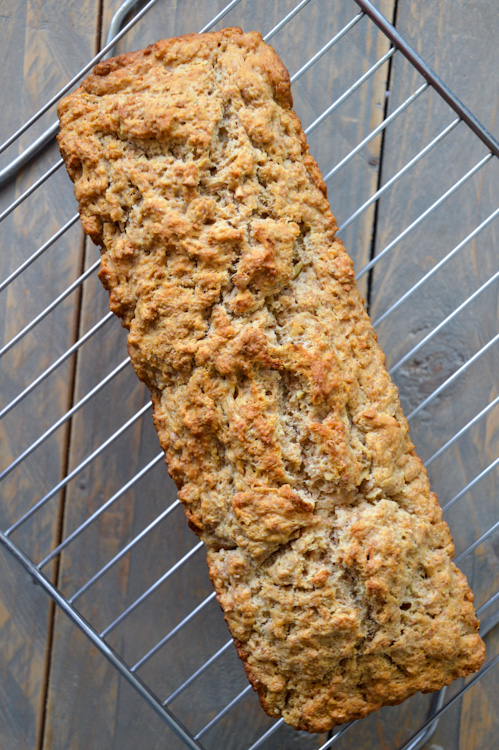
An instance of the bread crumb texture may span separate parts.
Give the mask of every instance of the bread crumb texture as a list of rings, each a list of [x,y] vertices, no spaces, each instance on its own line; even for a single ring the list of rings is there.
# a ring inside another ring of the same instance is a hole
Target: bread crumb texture
[[[151,390],[156,428],[190,525],[207,546],[210,575],[241,659],[264,708],[296,728],[319,733],[421,691],[432,691],[479,668],[485,655],[467,581],[451,561],[454,546],[424,469],[409,438],[407,423],[356,286],[352,263],[338,238],[322,179],[292,105],[288,72],[259,34],[231,30],[171,39],[99,64],[79,89],[61,101],[59,146],[74,184],[84,229],[102,249],[100,278],[110,294],[110,305],[128,330],[128,350],[137,374]]]

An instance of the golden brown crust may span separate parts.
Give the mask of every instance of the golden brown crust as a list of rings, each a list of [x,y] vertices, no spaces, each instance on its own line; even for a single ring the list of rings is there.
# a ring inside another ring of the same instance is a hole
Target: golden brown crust
[[[338,238],[325,187],[292,106],[288,71],[258,34],[231,30],[172,39],[100,64],[79,89],[61,102],[59,145],[75,187],[84,229],[103,248],[100,277],[110,294],[111,307],[129,330],[128,347],[135,370],[151,389],[156,428],[190,525],[206,544],[211,577],[240,657],[265,709],[297,728],[320,732],[421,691],[433,690],[478,668],[485,657],[467,581],[452,563],[453,544],[423,467],[409,438],[407,423],[355,284],[352,263]]]

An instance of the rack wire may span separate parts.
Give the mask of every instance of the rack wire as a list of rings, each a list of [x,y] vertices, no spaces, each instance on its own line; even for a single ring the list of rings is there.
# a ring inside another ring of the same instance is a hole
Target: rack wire
[[[162,458],[150,428],[150,404],[122,352],[123,338],[100,296],[95,315],[81,312],[98,293],[95,278],[98,262],[88,248],[74,279],[14,333],[7,324],[0,356],[5,364],[0,422],[10,439],[0,467],[0,484],[9,503],[0,517],[0,542],[187,747],[244,749],[288,747],[321,748],[356,746],[366,720],[342,726],[328,737],[292,737],[284,722],[265,718],[233,658],[233,650],[202,568],[202,544],[183,532],[180,504],[162,473]],[[498,143],[370,1],[354,0],[349,19],[305,58],[292,55],[295,24],[317,22],[314,8],[321,0],[279,3],[280,19],[268,27],[262,2],[260,16],[264,37],[298,64],[291,78],[297,108],[330,190],[333,211],[341,197],[336,176],[355,168],[369,189],[344,199],[339,231],[350,250],[358,246],[357,273],[417,442],[427,449],[426,464],[456,538],[458,558],[475,588],[484,637],[498,621],[497,572],[483,561],[498,529],[497,506],[473,512],[484,503],[498,468],[494,366],[499,336],[494,330],[499,273],[492,246],[499,208],[471,211],[464,232],[447,246],[449,234],[430,253],[423,240],[454,220],[468,200],[497,176]],[[391,712],[389,723],[405,730],[392,738],[390,747],[417,750],[430,740],[443,717],[497,665],[499,655],[491,656],[477,675],[430,698],[419,696]],[[0,180],[11,197],[14,176],[22,183],[21,193],[5,202],[0,221],[12,220],[56,178],[65,181],[59,158],[29,184],[22,184],[27,167],[55,137],[55,123],[0,171]],[[162,3],[127,0],[114,16],[105,45],[92,60],[0,146],[0,154],[14,145],[70,88]],[[18,295],[33,287],[32,269],[64,242],[78,250],[75,213],[0,281],[0,293]],[[336,151],[338,124],[333,118],[370,87],[371,94],[377,80],[390,94],[364,122],[376,123],[342,153]],[[427,143],[401,165],[387,157],[400,146],[399,124],[420,106],[436,115]],[[343,87],[328,101],[323,81],[336,48],[341,61],[369,34],[379,34],[357,77],[337,76]],[[201,31],[245,22],[246,3],[234,0],[226,5],[204,2],[214,14]],[[446,188],[433,196],[428,161],[442,164],[441,152],[451,167]],[[107,621],[109,593],[120,587],[124,569],[129,582],[139,569],[139,591],[130,585]],[[32,377],[33,340],[38,348],[46,341],[56,355]],[[166,616],[156,596],[174,581],[180,606]],[[62,351],[53,342],[62,320],[75,315],[71,343]],[[64,380],[71,381],[69,399],[61,414],[52,418],[54,394]],[[132,523],[126,520],[132,492],[149,498]],[[63,474],[55,481],[38,470],[55,450],[58,454],[55,471]],[[241,725],[241,706],[255,727],[251,739],[229,730]],[[113,411],[114,420],[104,419],[106,435],[93,422],[109,412],[109,399],[131,406]],[[453,285],[453,273],[460,279],[457,262],[478,267],[472,278]],[[397,279],[394,298],[380,290],[388,262],[387,276]],[[167,679],[174,652],[193,650]],[[100,534],[123,524],[101,555]],[[438,358],[457,336],[459,355]],[[395,231],[383,230],[383,215],[396,215]],[[365,159],[374,143],[380,158],[372,165]],[[151,575],[142,574],[151,561],[148,549],[156,556]],[[408,195],[414,198],[410,213],[400,202]],[[27,428],[36,403],[35,432]],[[190,649],[198,633],[211,633]],[[443,304],[426,309],[439,293]],[[315,79],[319,82],[314,101],[310,90]],[[87,362],[95,377],[84,376]],[[206,702],[206,684],[214,695]],[[407,324],[419,318],[419,328]],[[86,437],[78,443],[79,429]]]

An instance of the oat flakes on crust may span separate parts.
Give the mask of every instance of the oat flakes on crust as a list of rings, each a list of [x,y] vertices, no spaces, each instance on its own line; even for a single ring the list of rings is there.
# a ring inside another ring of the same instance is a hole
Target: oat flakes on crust
[[[408,433],[408,426],[356,286],[351,261],[338,239],[324,184],[292,106],[289,76],[274,51],[256,34],[232,30],[171,39],[99,64],[78,90],[61,101],[59,145],[74,185],[84,229],[102,249],[100,278],[109,291],[111,308],[129,330],[128,348],[136,373],[151,388],[156,428],[190,525],[207,546],[210,574],[240,657],[265,709],[298,729],[321,732],[421,691],[431,691],[479,668],[485,655],[467,581],[451,561],[454,545]]]

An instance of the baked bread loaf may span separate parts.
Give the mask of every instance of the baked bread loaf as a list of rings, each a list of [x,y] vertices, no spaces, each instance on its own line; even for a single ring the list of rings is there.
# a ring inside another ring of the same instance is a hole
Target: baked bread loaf
[[[110,296],[110,306],[129,330],[128,348],[135,371],[151,390],[156,428],[190,525],[206,545],[210,575],[239,655],[264,708],[296,728],[318,733],[421,691],[432,691],[479,668],[485,655],[467,581],[451,561],[454,546],[421,461],[415,454],[398,398],[355,283],[352,263],[335,234],[337,227],[326,198],[326,189],[292,106],[289,77],[279,58],[258,34],[231,30],[176,38],[100,63],[79,89],[60,102],[60,149],[75,187],[83,228],[102,249],[100,277]]]

